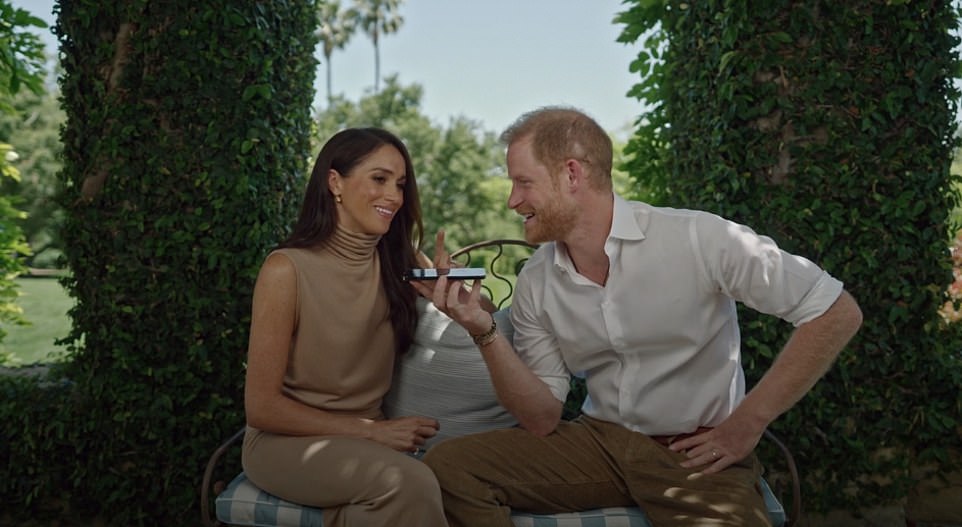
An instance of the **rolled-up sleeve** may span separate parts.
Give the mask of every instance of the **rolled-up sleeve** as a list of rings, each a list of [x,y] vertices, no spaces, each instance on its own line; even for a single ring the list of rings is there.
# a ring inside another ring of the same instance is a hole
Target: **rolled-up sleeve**
[[[758,311],[776,316],[797,326],[820,316],[836,301],[843,289],[843,284],[807,258],[782,251],[771,238],[757,234],[747,227],[707,213],[699,216],[690,232],[698,249],[708,279],[727,295]]]
[[[570,374],[565,365],[557,340],[545,325],[542,318],[544,310],[540,308],[540,298],[531,282],[525,279],[524,272],[519,277],[510,312],[511,320],[515,330],[514,339],[514,348],[524,363],[548,386],[555,398],[564,403],[570,388]]]

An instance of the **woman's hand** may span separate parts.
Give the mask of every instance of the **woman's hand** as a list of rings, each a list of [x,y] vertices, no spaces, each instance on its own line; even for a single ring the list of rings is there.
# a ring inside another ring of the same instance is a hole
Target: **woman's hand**
[[[416,452],[425,445],[426,440],[436,435],[439,429],[439,424],[437,420],[425,417],[410,416],[370,422],[371,432],[370,439],[400,452]]]

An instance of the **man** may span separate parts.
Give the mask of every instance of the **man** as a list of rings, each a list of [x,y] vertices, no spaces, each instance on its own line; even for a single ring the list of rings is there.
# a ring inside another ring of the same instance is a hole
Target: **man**
[[[524,217],[525,239],[542,244],[519,276],[512,306],[514,345],[499,335],[490,314],[479,306],[479,286],[468,294],[440,279],[432,290],[422,283],[417,288],[471,333],[485,360],[501,403],[518,418],[521,427],[449,440],[433,447],[424,459],[438,475],[450,526],[511,526],[510,508],[546,513],[638,504],[654,525],[770,525],[757,485],[761,470],[753,451],[768,424],[798,401],[825,372],[861,324],[861,311],[841,283],[807,260],[780,250],[772,240],[742,226],[705,212],[659,208],[613,195],[611,184],[612,147],[607,134],[589,117],[574,109],[546,108],[524,115],[503,134],[512,189],[507,205]],[[735,301],[794,323],[794,332],[768,373],[745,395]],[[585,376],[588,390],[583,416],[573,422],[560,421],[571,372]]]

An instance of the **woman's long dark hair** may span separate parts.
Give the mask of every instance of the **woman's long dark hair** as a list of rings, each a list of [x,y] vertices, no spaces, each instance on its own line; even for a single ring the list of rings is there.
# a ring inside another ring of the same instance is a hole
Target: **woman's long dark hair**
[[[415,257],[423,237],[423,224],[414,170],[410,155],[401,140],[388,131],[377,128],[353,128],[344,130],[332,136],[322,148],[315,163],[298,219],[290,236],[280,244],[277,248],[294,247],[302,248],[323,245],[331,238],[337,225],[336,203],[328,185],[328,175],[331,168],[346,178],[356,165],[382,146],[392,145],[401,153],[405,163],[406,183],[403,187],[403,204],[394,217],[386,234],[382,236],[377,246],[380,262],[382,282],[388,299],[397,353],[405,352],[412,342],[417,322],[416,294],[412,287],[402,281],[401,277],[406,270],[418,266]]]

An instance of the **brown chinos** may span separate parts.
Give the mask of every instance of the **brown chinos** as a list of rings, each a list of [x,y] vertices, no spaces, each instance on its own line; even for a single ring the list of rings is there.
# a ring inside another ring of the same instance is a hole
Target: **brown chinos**
[[[512,527],[511,508],[544,514],[579,511],[605,507],[640,506],[655,527],[680,526],[771,526],[763,499],[758,489],[761,468],[755,454],[717,474],[706,475],[680,466],[685,454],[673,452],[652,438],[611,423],[583,416],[572,422],[562,422],[552,434],[542,438],[521,429],[498,430],[448,440],[431,447],[424,459],[437,475],[441,487],[446,517],[451,527]]]

